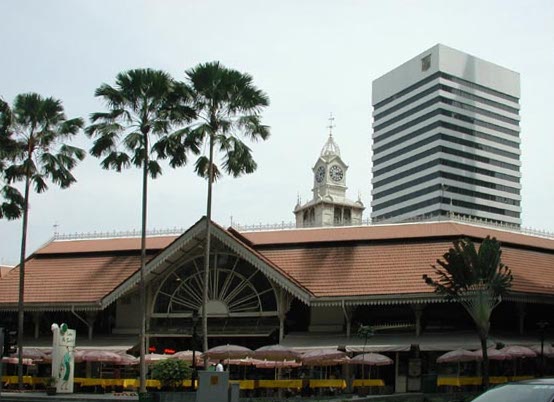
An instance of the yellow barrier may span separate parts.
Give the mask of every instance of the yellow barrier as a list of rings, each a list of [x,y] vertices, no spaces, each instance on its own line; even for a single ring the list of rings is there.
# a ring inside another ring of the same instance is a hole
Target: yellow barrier
[[[381,379],[355,379],[353,382],[353,387],[363,387],[367,386],[372,387],[370,386],[379,387],[384,387],[385,385],[384,381]]]
[[[317,380],[311,379],[310,381],[309,379],[309,384],[310,388],[338,388],[342,389],[346,388],[346,381],[342,379],[335,379]]]
[[[289,388],[294,389],[298,389],[302,388],[302,380],[298,380],[292,379],[288,380],[257,380],[257,388],[283,388],[287,389]]]
[[[477,376],[471,377],[447,377],[443,376],[437,378],[437,386],[456,386],[458,387],[463,386],[482,385],[482,377]],[[500,384],[505,383],[509,381],[513,381],[514,377],[498,376],[493,376],[488,379],[491,384]],[[524,377],[527,378],[533,378],[531,377]]]
[[[18,376],[2,376],[2,381],[5,385],[18,384]],[[33,385],[33,377],[31,376],[23,376],[23,383],[27,385]]]
[[[229,383],[238,383],[241,390],[251,390],[255,389],[255,381],[253,380],[230,380]]]

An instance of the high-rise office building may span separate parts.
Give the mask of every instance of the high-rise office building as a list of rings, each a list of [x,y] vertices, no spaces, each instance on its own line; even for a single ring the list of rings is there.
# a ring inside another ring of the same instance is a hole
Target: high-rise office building
[[[373,139],[372,217],[373,221],[398,222],[417,218],[454,214],[521,226],[520,142],[519,113],[520,82],[518,73],[439,44],[379,78],[373,82],[372,103],[374,108]]]

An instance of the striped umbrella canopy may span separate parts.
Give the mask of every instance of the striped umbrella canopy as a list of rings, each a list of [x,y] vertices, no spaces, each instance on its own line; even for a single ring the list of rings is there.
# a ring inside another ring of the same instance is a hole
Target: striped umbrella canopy
[[[366,354],[361,354],[354,357],[350,359],[349,364],[365,365],[376,366],[381,366],[390,365],[394,363],[392,359],[384,355],[377,353],[364,353]]]
[[[227,344],[228,345],[223,345],[212,348],[206,351],[204,355],[211,359],[240,359],[248,357],[252,355],[253,351],[249,348],[237,345]]]
[[[42,361],[46,360],[47,356],[46,353],[45,353],[40,350],[36,348],[23,348],[22,352],[22,356],[23,358],[30,359],[34,361]],[[17,357],[17,354],[13,354],[12,357]]]
[[[280,360],[291,360],[300,359],[301,353],[291,348],[290,348],[277,344],[274,345],[270,345],[264,346],[259,348],[254,351],[252,356],[259,359],[264,359],[277,361]]]

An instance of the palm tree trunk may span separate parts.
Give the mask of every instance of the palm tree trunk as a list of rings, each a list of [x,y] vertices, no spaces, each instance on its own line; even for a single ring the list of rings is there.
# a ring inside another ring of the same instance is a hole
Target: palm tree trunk
[[[203,342],[203,350],[204,352],[208,350],[208,321],[207,310],[209,282],[210,252],[211,228],[212,193],[213,175],[213,163],[214,141],[214,134],[210,134],[209,155],[208,180],[207,214],[206,231],[206,237],[204,273],[203,303],[202,308],[202,320]],[[207,370],[207,358],[205,358],[205,367]]]
[[[487,344],[487,335],[481,333],[479,334],[481,343],[483,360],[482,362],[483,372],[483,387],[485,390],[489,388],[489,364]]]
[[[146,348],[145,340],[146,328],[146,300],[145,277],[146,249],[147,206],[147,196],[148,174],[148,164],[149,160],[148,155],[148,135],[144,134],[145,157],[143,169],[142,198],[142,217],[141,240],[140,285],[140,301],[141,321],[139,341],[140,343],[140,393],[146,393],[146,364],[145,360]]]
[[[18,388],[22,391],[24,386],[23,381],[23,362],[22,358],[23,346],[24,322],[24,294],[25,272],[25,266],[26,244],[28,224],[29,191],[30,189],[30,180],[29,163],[26,168],[26,175],[24,199],[24,205],[22,227],[21,249],[19,270],[19,286],[18,309],[18,334],[17,338],[18,350]]]

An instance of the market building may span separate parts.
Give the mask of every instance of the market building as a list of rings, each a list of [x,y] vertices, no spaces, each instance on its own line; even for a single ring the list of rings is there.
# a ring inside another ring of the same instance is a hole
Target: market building
[[[396,364],[383,374],[386,384],[398,391],[421,389],[422,380],[435,370],[433,353],[459,348],[478,349],[479,344],[469,317],[458,304],[446,302],[424,283],[422,275],[432,273],[431,265],[446,252],[454,240],[464,237],[479,242],[487,236],[496,237],[502,244],[502,260],[513,271],[513,286],[493,314],[490,341],[506,344],[530,345],[539,343],[536,323],[554,315],[554,240],[551,236],[527,234],[499,227],[483,226],[470,221],[449,221],[242,232],[214,224],[212,230],[213,249],[208,310],[210,347],[228,343],[239,344],[253,348],[268,344],[279,343],[302,350],[317,348],[340,348],[349,352],[376,351],[390,354]],[[77,344],[125,350],[136,347],[140,322],[138,288],[139,278],[140,238],[127,235],[101,237],[81,239],[56,238],[34,253],[27,259],[25,290],[25,346],[44,346],[51,342],[51,322],[65,322],[77,330]],[[183,350],[194,346],[193,334],[200,335],[200,326],[196,327],[196,318],[201,311],[202,267],[207,219],[203,218],[180,235],[149,235],[147,243],[148,264],[146,268],[148,344],[161,352],[165,347]],[[0,321],[5,325],[16,324],[19,269],[15,268],[0,281]],[[355,334],[359,324],[371,324],[378,332],[366,342]]]

